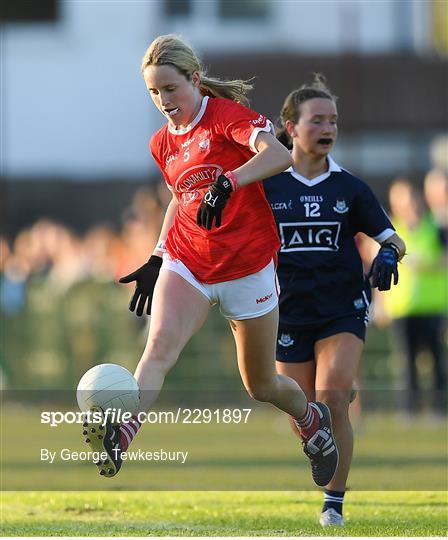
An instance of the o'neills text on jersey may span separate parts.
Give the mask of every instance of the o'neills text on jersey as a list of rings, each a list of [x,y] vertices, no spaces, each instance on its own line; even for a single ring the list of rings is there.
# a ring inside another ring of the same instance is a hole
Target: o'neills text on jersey
[[[305,195],[304,196],[300,196],[300,202],[323,202],[323,197],[319,195],[308,195],[310,196]]]

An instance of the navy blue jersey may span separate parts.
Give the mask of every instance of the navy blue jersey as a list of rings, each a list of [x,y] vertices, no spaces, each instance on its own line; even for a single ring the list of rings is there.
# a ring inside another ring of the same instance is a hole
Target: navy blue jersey
[[[368,300],[366,296],[362,262],[354,240],[356,233],[363,232],[381,243],[394,233],[393,226],[370,188],[363,181],[342,169],[329,157],[329,171],[312,180],[305,179],[291,168],[264,181],[265,192],[274,214],[281,242],[279,254],[278,274],[280,285],[280,328],[285,329],[321,323],[331,319],[358,313],[367,308]]]

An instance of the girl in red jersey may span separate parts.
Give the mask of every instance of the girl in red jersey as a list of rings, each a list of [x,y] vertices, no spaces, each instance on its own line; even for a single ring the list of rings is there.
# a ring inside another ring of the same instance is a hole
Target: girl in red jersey
[[[308,403],[299,385],[290,377],[275,373],[275,355],[278,320],[278,295],[276,285],[275,259],[279,244],[275,223],[260,180],[285,170],[292,162],[290,154],[275,138],[270,120],[240,104],[248,102],[245,95],[251,87],[243,81],[223,81],[206,77],[193,50],[175,35],[159,36],[150,46],[143,57],[142,74],[154,104],[167,119],[167,123],[151,138],[150,149],[172,194],[172,199],[167,209],[158,244],[147,263],[119,281],[123,283],[136,282],[136,288],[129,307],[140,316],[145,312],[152,315],[147,343],[135,373],[141,392],[141,411],[146,412],[157,398],[167,373],[175,364],[182,350],[191,337],[202,326],[212,305],[218,304],[223,315],[229,320],[236,344],[239,370],[248,393],[257,400],[269,402],[294,417],[305,438],[303,447],[311,462],[313,478],[318,485],[327,485],[337,468],[338,454],[332,435],[329,409],[322,403]],[[126,450],[140,426],[137,416],[131,422],[117,426],[107,425],[107,434],[97,436],[99,424],[87,424],[90,447],[108,453],[109,459],[96,463],[103,476],[114,476],[122,465],[120,450]]]

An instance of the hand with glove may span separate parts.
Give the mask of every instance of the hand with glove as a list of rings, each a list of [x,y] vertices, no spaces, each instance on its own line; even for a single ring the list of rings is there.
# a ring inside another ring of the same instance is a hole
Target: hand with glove
[[[371,284],[373,288],[377,287],[379,291],[385,291],[390,289],[391,285],[392,275],[394,278],[394,285],[398,284],[398,269],[397,265],[399,258],[399,248],[393,243],[382,245],[377,255],[373,261],[367,277],[371,280]]]
[[[216,228],[221,226],[221,218],[222,212],[228,201],[232,192],[236,190],[238,183],[233,173],[228,172],[225,174],[220,175],[216,181],[211,185],[210,185],[201,202],[198,208],[197,215],[197,224],[204,227],[208,230],[211,230],[214,220]]]
[[[129,310],[133,312],[136,308],[136,315],[140,316],[143,314],[146,302],[146,312],[149,316],[151,313],[151,306],[154,288],[157,280],[162,262],[162,258],[153,254],[148,261],[148,262],[130,274],[119,279],[119,283],[128,283],[136,281],[136,285],[134,293],[129,305]]]

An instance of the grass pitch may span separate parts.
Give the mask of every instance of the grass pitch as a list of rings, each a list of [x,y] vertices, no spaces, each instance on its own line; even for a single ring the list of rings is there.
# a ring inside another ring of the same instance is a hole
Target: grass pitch
[[[390,536],[447,536],[447,501],[445,492],[355,492],[346,494],[345,525],[343,529],[323,529],[317,524],[323,495],[317,492],[117,492],[10,492],[2,494],[2,535],[7,536]]]

